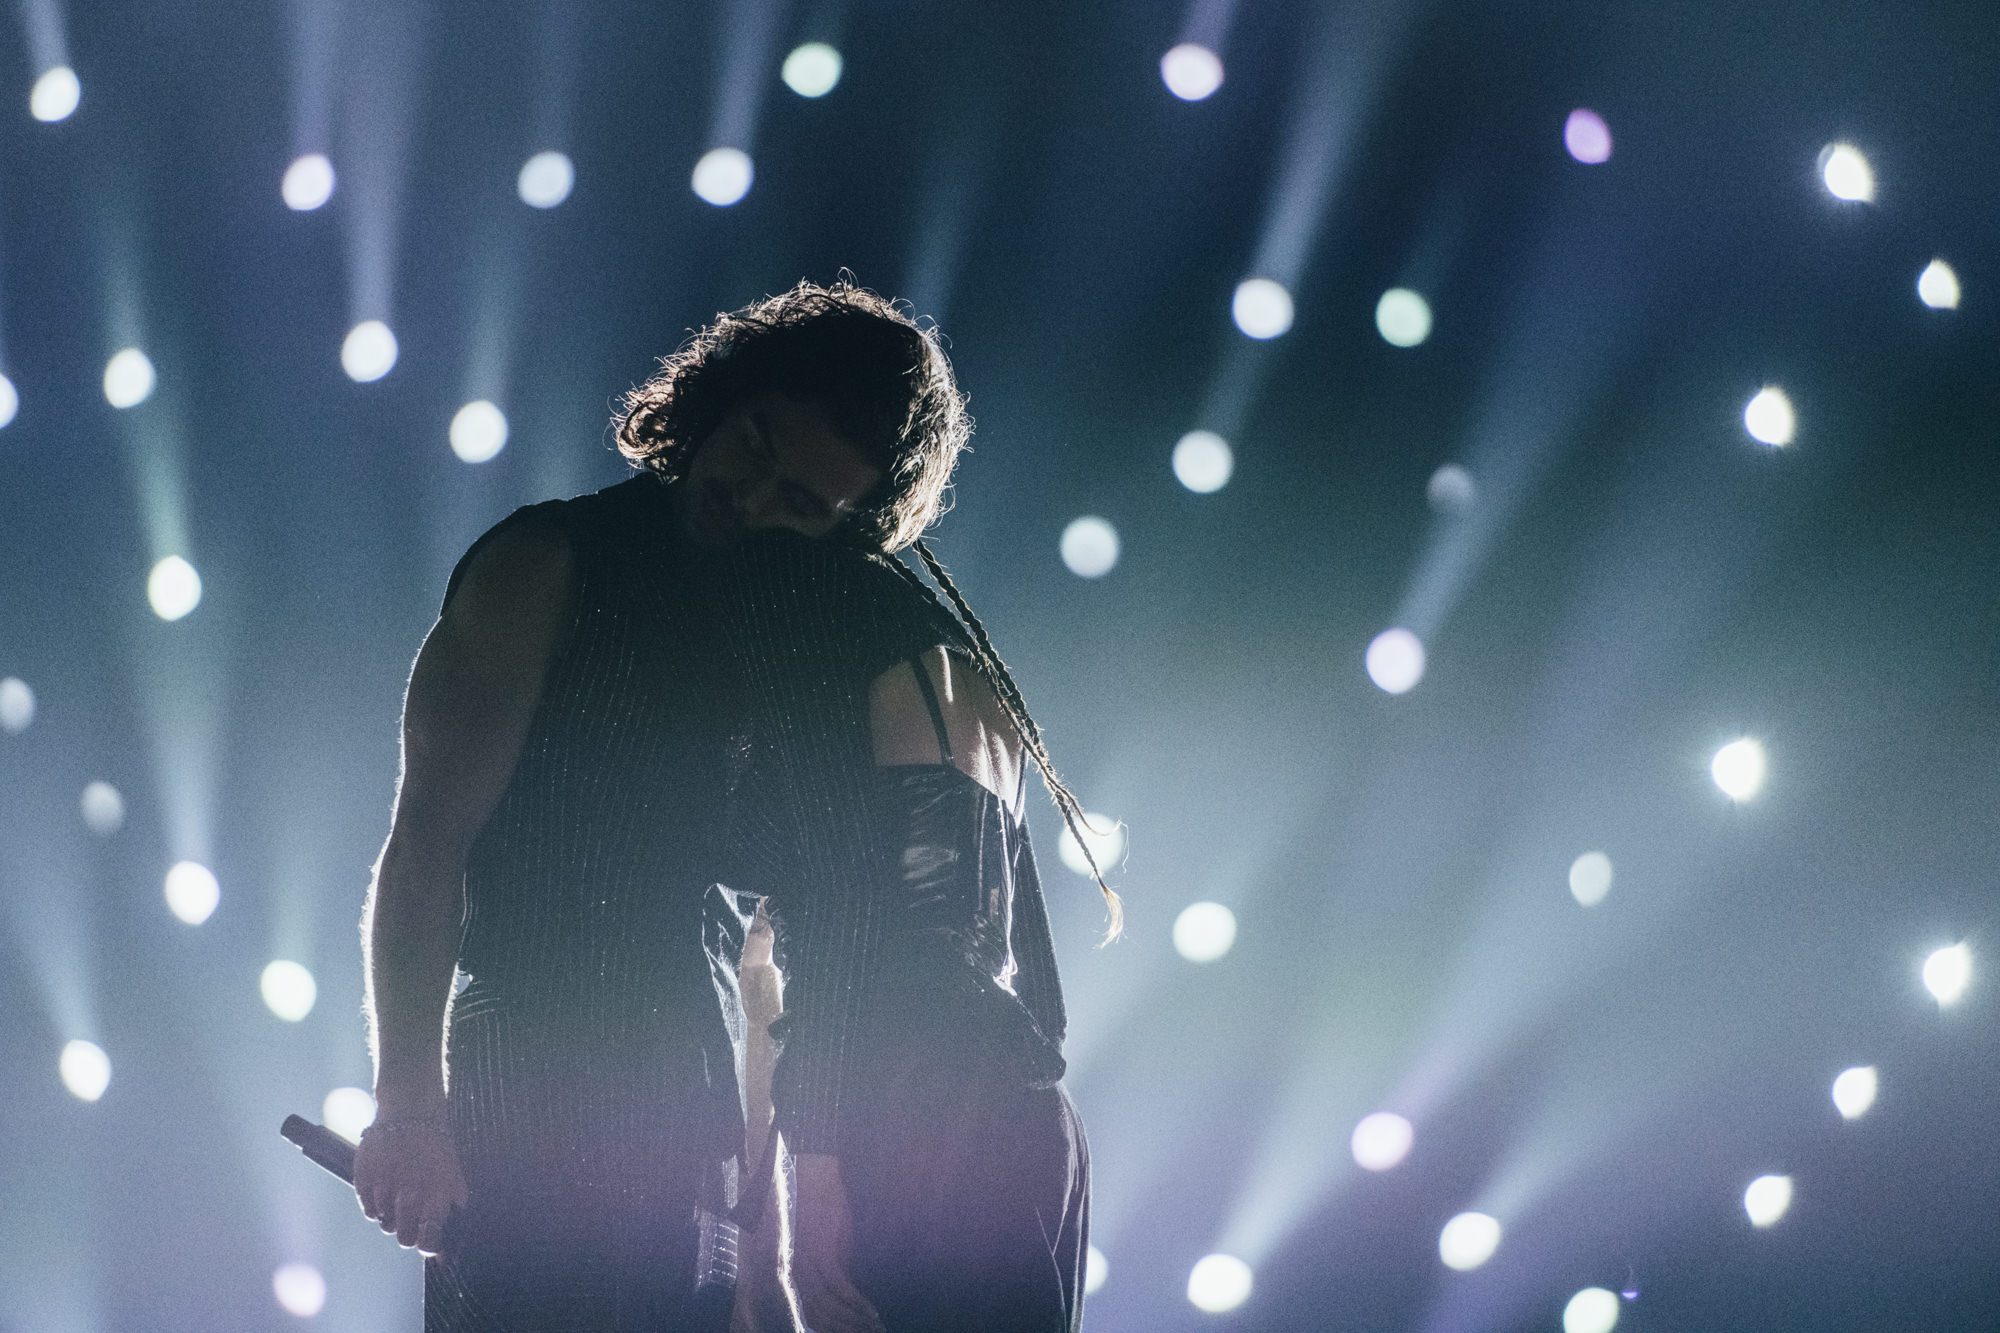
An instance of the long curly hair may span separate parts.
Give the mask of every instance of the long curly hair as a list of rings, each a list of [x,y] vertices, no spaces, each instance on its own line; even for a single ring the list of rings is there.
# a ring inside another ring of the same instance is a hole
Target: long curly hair
[[[1020,734],[1072,836],[1078,843],[1109,909],[1106,942],[1122,933],[1122,901],[1105,881],[1080,827],[1088,825],[1081,804],[1057,773],[1038,725],[987,632],[922,536],[950,508],[949,487],[958,459],[969,449],[973,423],[935,326],[922,327],[896,302],[854,284],[845,269],[830,287],[802,281],[789,290],[720,315],[659,363],[659,372],[626,394],[613,423],[617,448],[631,464],[676,483],[684,474],[695,448],[738,406],[759,393],[774,391],[824,407],[837,431],[880,467],[885,478],[830,537],[879,554],[921,590],[922,582],[894,553],[912,546],[950,600],[977,649],[977,664]]]
[[[897,303],[851,283],[844,276],[829,287],[806,282],[732,312],[722,313],[659,363],[659,372],[626,394],[614,425],[618,450],[633,464],[677,482],[695,448],[730,412],[757,393],[772,391],[823,405],[837,431],[884,471],[883,481],[842,524],[840,537],[887,554],[905,549],[949,509],[948,488],[960,455],[968,449],[973,424],[935,327],[921,328]]]

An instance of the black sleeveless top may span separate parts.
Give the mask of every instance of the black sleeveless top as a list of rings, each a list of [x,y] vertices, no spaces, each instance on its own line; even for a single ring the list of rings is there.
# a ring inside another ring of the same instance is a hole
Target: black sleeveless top
[[[557,643],[514,776],[470,851],[464,883],[466,910],[447,1048],[452,1126],[470,1173],[487,1166],[515,1182],[544,1177],[553,1188],[629,1188],[649,1175],[676,1180],[690,1160],[728,1158],[743,1142],[734,1045],[742,1034],[733,973],[742,921],[711,889],[727,739],[726,719],[717,712],[715,636],[695,559],[673,540],[660,481],[642,474],[590,495],[526,506],[483,535],[461,559],[445,592],[448,603],[470,558],[497,532],[527,521],[556,522],[568,537],[575,568],[573,614]]]

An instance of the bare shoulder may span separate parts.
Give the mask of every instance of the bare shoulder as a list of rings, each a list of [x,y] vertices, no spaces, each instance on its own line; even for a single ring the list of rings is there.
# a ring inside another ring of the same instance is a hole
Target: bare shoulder
[[[576,557],[569,532],[556,507],[559,501],[522,508],[483,533],[464,554],[448,583],[441,616],[460,619],[532,619],[560,610],[570,594],[576,575]]]

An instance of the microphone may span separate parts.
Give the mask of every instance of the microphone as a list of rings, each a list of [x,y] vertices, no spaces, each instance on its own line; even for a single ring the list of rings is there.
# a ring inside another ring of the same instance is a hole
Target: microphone
[[[326,1127],[295,1114],[287,1116],[280,1127],[281,1135],[296,1145],[307,1158],[350,1186],[353,1182],[355,1145]]]

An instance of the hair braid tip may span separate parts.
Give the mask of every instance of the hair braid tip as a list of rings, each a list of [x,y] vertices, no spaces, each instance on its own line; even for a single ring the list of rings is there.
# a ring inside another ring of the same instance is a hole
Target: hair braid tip
[[[1097,833],[1078,799],[1057,772],[1043,736],[1007,666],[994,647],[988,633],[929,544],[920,539],[913,544],[921,560],[951,602],[962,623],[974,638],[979,664],[987,678],[998,690],[1000,701],[1022,738],[1025,748],[1035,762],[1067,828],[1081,850],[1107,907],[1107,928],[1097,947],[1103,947],[1123,935],[1123,899],[1107,882],[1078,825]]]

